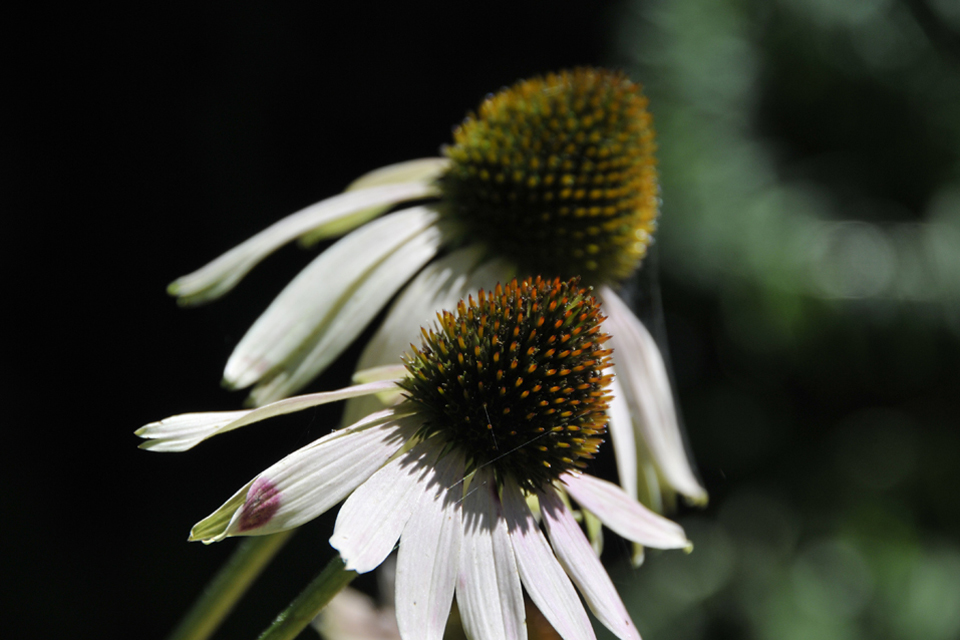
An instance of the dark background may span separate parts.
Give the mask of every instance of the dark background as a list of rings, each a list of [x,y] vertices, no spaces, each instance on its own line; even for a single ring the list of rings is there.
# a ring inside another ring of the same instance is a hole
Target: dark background
[[[646,319],[666,329],[691,444],[713,501],[705,511],[679,514],[697,548],[693,554],[653,554],[640,571],[622,569],[623,545],[609,544],[614,576],[645,638],[952,638],[960,636],[959,396],[960,206],[957,15],[943,2],[824,3],[804,2],[562,2],[421,3],[146,6],[120,11],[102,8],[10,19],[4,160],[6,315],[12,318],[5,426],[4,606],[10,637],[164,637],[237,543],[233,539],[209,547],[185,543],[188,530],[266,465],[331,429],[338,414],[320,410],[233,434],[180,455],[137,451],[136,427],[184,411],[237,408],[243,397],[218,388],[221,367],[246,328],[312,254],[288,247],[268,260],[222,301],[200,309],[182,310],[164,292],[165,286],[282,216],[329,195],[372,167],[435,154],[456,123],[487,94],[520,78],[581,64],[618,65],[647,86],[660,136],[664,206],[658,250],[661,288],[640,285],[643,307],[662,294],[664,313]],[[254,637],[329,558],[330,516],[300,531],[217,637]],[[345,384],[355,350],[315,387]]]

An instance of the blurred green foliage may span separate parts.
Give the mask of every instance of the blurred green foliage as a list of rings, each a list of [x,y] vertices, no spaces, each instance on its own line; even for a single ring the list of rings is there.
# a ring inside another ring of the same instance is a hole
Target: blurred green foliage
[[[658,640],[708,638],[765,639],[946,639],[960,637],[960,429],[960,4],[952,0],[663,0],[622,6],[617,61],[646,86],[658,131],[664,206],[658,240],[672,357],[691,444],[713,498],[708,510],[683,512],[679,518],[697,547],[691,555],[652,554],[647,567],[614,575],[644,636]]]

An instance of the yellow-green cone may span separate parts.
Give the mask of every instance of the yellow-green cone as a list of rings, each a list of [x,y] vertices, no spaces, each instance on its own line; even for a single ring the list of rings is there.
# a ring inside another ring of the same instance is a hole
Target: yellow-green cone
[[[443,150],[453,164],[440,181],[446,213],[464,242],[479,241],[514,261],[526,275],[547,274],[564,278],[580,276],[588,283],[614,284],[630,275],[643,258],[655,227],[659,206],[653,127],[640,87],[623,74],[600,69],[582,68],[520,82],[486,99],[454,132],[455,143]]]

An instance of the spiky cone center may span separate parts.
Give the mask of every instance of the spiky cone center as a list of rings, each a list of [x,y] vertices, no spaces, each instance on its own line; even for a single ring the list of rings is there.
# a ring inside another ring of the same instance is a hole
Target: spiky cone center
[[[408,399],[425,418],[420,437],[444,439],[444,445],[462,451],[472,468],[490,465],[500,483],[510,476],[528,490],[536,490],[557,479],[564,471],[583,467],[601,445],[606,428],[607,389],[612,377],[603,371],[611,365],[610,350],[602,347],[609,337],[599,330],[602,319],[598,302],[576,280],[566,281],[537,279],[514,282],[460,302],[455,313],[442,312],[434,329],[422,331],[422,345],[404,360],[409,375],[401,384]]]
[[[513,259],[525,274],[551,274],[566,278],[581,276],[592,284],[614,284],[632,274],[644,256],[656,225],[659,208],[659,191],[652,120],[640,87],[621,73],[598,69],[581,68],[520,82],[489,97],[454,132],[454,144],[443,149],[452,164],[440,181],[447,213],[465,241],[482,240],[494,251]]]

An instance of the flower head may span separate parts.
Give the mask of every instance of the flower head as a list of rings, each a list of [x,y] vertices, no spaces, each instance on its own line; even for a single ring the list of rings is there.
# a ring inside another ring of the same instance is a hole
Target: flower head
[[[592,69],[578,69],[524,81],[485,100],[454,132],[455,144],[443,149],[451,164],[439,179],[444,205],[441,210],[455,221],[460,242],[483,242],[514,262],[523,273],[546,273],[569,277],[580,276],[593,283],[615,283],[630,275],[641,262],[654,231],[659,205],[652,122],[639,87],[621,74]]]
[[[640,638],[626,610],[570,508],[571,498],[619,534],[637,543],[666,549],[689,546],[680,526],[646,509],[617,486],[582,473],[583,460],[591,458],[602,440],[611,375],[598,302],[576,283],[536,279],[498,287],[458,305],[456,313],[443,313],[406,362],[405,374],[390,382],[373,382],[340,392],[291,398],[251,411],[177,416],[139,429],[148,449],[182,450],[212,436],[275,415],[351,396],[384,391],[398,383],[406,400],[313,442],[266,469],[191,531],[191,539],[211,542],[235,535],[260,535],[299,526],[343,500],[331,541],[349,568],[364,573],[380,565],[398,542],[396,617],[402,638],[440,639],[455,594],[467,636],[479,639],[525,638],[523,590],[564,639],[595,637],[574,585],[599,620],[621,638]]]
[[[518,276],[579,277],[596,288],[611,326],[622,390],[613,394],[610,428],[623,487],[657,507],[661,496],[679,493],[697,502],[706,496],[687,459],[665,365],[653,338],[612,289],[639,267],[655,228],[659,205],[652,124],[639,86],[620,73],[597,69],[577,69],[521,82],[486,99],[454,133],[454,144],[444,148],[444,157],[416,160],[376,170],[351,184],[346,191],[285,218],[199,270],[175,281],[169,289],[185,305],[214,299],[232,288],[255,264],[281,245],[298,237],[304,245],[351,231],[324,251],[287,286],[241,340],[225,366],[224,383],[231,388],[253,387],[250,403],[263,406],[299,391],[332,363],[396,295],[394,304],[361,356],[360,370],[393,364],[422,318],[454,305],[468,293]],[[355,419],[370,412],[370,400],[355,400],[348,405],[347,415]],[[414,201],[421,203],[381,216],[397,204]]]
[[[455,315],[447,311],[440,313],[438,330],[424,333],[423,344],[405,363],[410,376],[400,382],[413,406],[425,417],[421,437],[442,436],[455,447],[471,453],[473,468],[491,467],[498,482],[512,475],[528,491],[557,479],[563,473],[586,465],[580,460],[592,458],[606,429],[607,386],[612,377],[601,372],[610,366],[609,351],[602,346],[609,338],[600,333],[600,311],[595,302],[576,286],[576,281],[545,283],[539,278],[504,288],[498,285],[489,297],[481,290],[477,301],[461,302]]]

